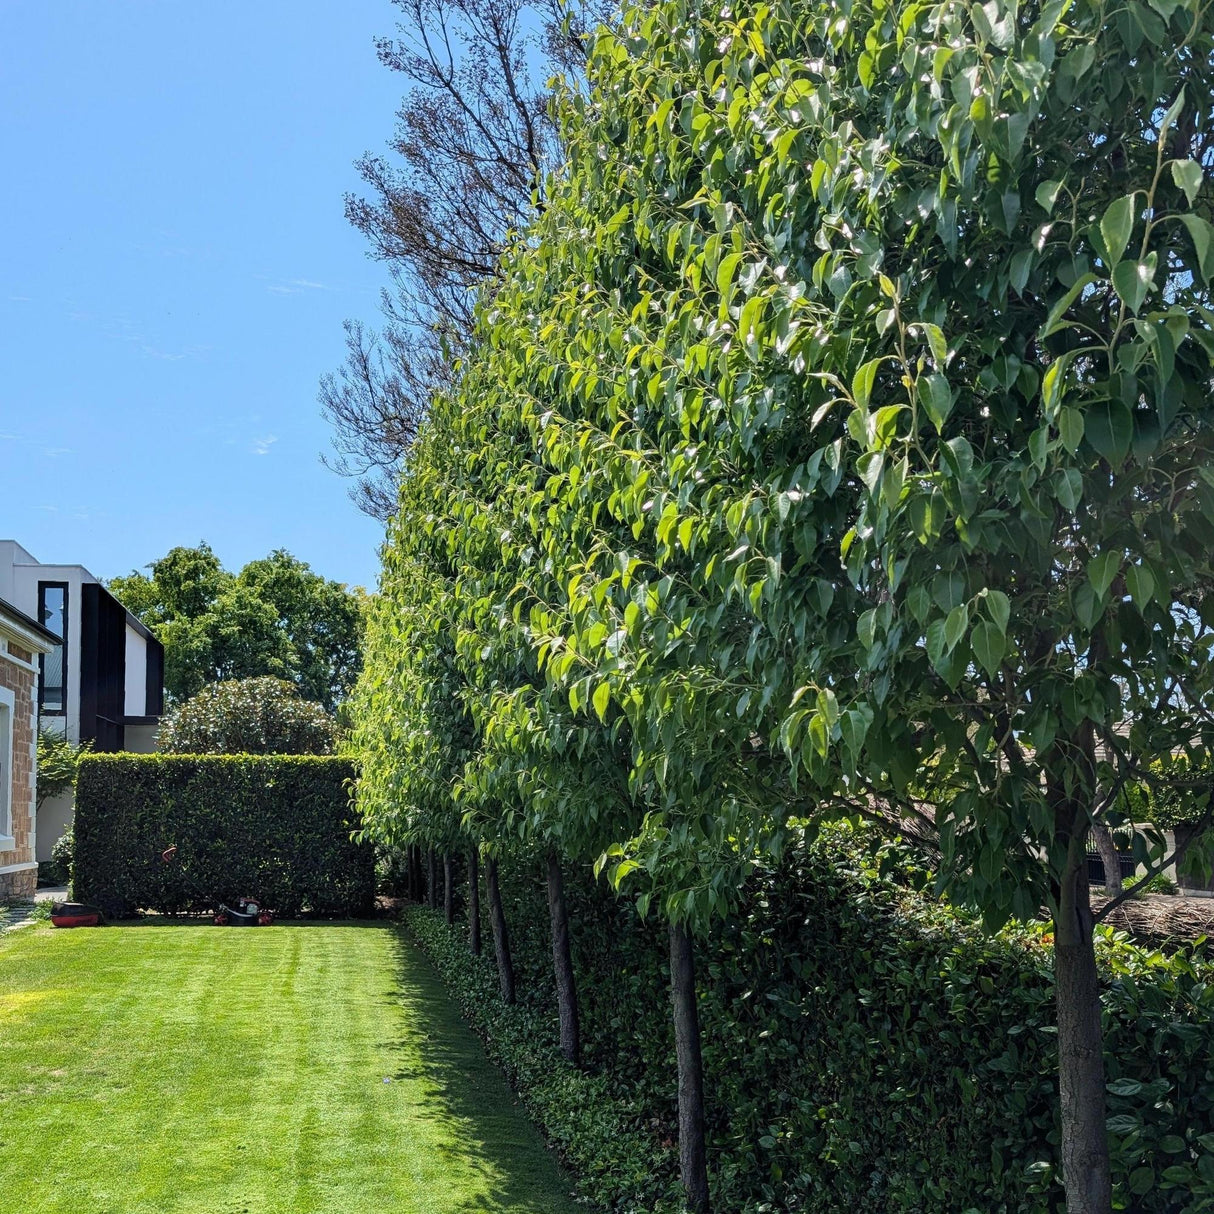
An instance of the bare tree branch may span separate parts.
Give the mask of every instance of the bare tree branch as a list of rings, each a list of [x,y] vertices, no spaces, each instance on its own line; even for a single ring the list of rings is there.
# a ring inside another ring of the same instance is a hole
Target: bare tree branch
[[[401,15],[395,37],[376,41],[380,62],[403,77],[407,88],[387,157],[367,152],[357,163],[368,193],[345,198],[347,219],[368,239],[372,255],[388,264],[393,286],[383,300],[384,325],[380,334],[347,321],[347,359],[340,369],[322,379],[319,396],[323,414],[334,427],[333,452],[324,463],[357,483],[351,495],[365,512],[384,519],[395,509],[396,485],[405,456],[434,395],[449,383],[451,359],[458,355],[471,325],[477,288],[495,276],[505,240],[541,209],[544,175],[559,161],[560,149],[547,83],[549,75],[581,73],[591,32],[612,10],[600,0],[583,0],[568,7],[562,0],[393,0]]]

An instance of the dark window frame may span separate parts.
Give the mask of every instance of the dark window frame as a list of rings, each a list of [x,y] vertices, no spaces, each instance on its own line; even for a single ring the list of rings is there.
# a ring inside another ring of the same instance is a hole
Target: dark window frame
[[[58,589],[63,591],[63,603],[62,616],[63,620],[62,635],[59,639],[62,652],[62,707],[57,709],[48,709],[45,705],[45,671],[46,653],[39,656],[39,689],[38,704],[40,716],[63,717],[68,715],[68,687],[69,681],[68,652],[70,585],[66,582],[40,582],[38,584],[38,622],[45,626],[45,598],[47,590]]]

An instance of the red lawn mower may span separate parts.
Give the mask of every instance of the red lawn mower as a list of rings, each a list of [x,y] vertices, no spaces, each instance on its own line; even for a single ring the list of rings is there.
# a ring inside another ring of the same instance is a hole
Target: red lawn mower
[[[213,918],[214,924],[220,926],[270,926],[274,920],[272,912],[253,899],[243,897],[236,900],[234,906],[228,906],[220,899],[199,889],[183,866],[181,870],[187,886],[202,901],[218,906]],[[176,862],[178,845],[172,845],[161,854],[161,861],[167,865]]]

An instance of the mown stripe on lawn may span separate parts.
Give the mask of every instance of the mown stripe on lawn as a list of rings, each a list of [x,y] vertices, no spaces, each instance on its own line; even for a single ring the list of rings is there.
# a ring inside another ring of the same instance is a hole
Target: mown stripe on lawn
[[[7,1207],[28,1214],[558,1214],[573,1214],[567,1185],[505,1085],[447,999],[429,963],[393,929],[382,925],[310,924],[243,930],[191,925],[140,925],[68,932],[31,928],[0,941],[0,1007],[6,1008],[0,1055],[0,1189]]]

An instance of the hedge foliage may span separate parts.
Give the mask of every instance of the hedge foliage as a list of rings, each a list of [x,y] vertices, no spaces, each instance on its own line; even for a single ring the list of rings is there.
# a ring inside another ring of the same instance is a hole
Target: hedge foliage
[[[700,945],[700,1007],[707,1089],[714,1209],[749,1214],[765,1211],[949,1214],[1044,1214],[1061,1209],[1050,936],[1042,927],[1011,928],[991,938],[971,919],[914,891],[917,876],[898,861],[898,874],[845,832],[832,831],[756,876],[739,915]],[[520,995],[517,1007],[500,1004],[492,960],[470,956],[462,924],[448,930],[439,914],[411,909],[407,921],[544,1131],[567,1158],[585,1197],[615,1211],[676,1211],[675,1086],[664,932],[583,876],[568,888],[587,1051],[587,1073],[567,1067],[557,1053],[542,878],[537,867],[502,868]],[[1203,945],[1168,954],[1140,949],[1107,930],[1099,938],[1109,1086],[1109,1120],[1119,1207],[1145,1213],[1214,1210],[1214,968]]]
[[[360,916],[371,912],[374,896],[374,848],[351,838],[361,825],[349,795],[355,767],[345,759],[307,756],[185,756],[107,754],[84,757],[78,775],[74,832],[73,890],[79,900],[96,904],[115,916],[143,909],[171,913],[251,896],[282,915],[314,914]],[[175,844],[176,861],[166,864],[160,854]]]

